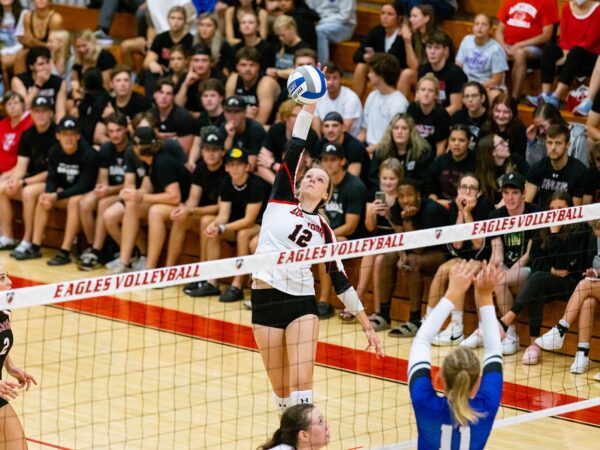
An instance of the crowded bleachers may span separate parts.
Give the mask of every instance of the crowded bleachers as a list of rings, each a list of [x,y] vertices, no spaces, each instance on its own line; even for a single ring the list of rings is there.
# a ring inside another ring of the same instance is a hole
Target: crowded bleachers
[[[453,17],[438,23],[434,9],[405,10],[403,1],[369,0],[331,3],[328,10],[315,0],[224,0],[216,2],[215,12],[165,6],[154,11],[118,11],[107,26],[104,11],[78,6],[30,3],[28,10],[19,5],[4,10],[2,26],[9,38],[2,49],[5,127],[0,130],[2,141],[27,115],[31,129],[13,149],[12,166],[0,165],[0,196],[14,211],[0,210],[1,246],[23,260],[40,257],[40,245],[59,249],[49,265],[76,264],[84,271],[107,267],[112,273],[252,253],[272,179],[282,161],[299,107],[287,99],[285,77],[297,65],[333,62],[328,78],[327,110],[317,111],[318,122],[309,136],[309,162],[320,160],[337,187],[332,201],[323,209],[338,239],[352,239],[383,231],[372,223],[376,214],[390,218],[386,233],[451,224],[464,217],[461,178],[470,173],[497,214],[516,215],[533,208],[547,209],[555,191],[566,191],[574,204],[597,202],[600,153],[600,38],[595,27],[600,21],[600,3],[535,0],[549,12],[527,37],[521,31],[533,17],[498,13],[515,2],[460,0]],[[443,248],[431,259],[406,256],[371,263],[388,265],[380,281],[391,288],[374,302],[372,284],[362,279],[362,294],[374,324],[399,336],[413,335],[421,320],[421,309],[429,296],[431,277],[452,252]],[[584,63],[569,66],[573,76],[561,98],[549,101],[543,96],[540,68],[552,48],[560,65],[577,52],[559,46],[571,32],[573,47],[587,46]],[[242,300],[246,280],[235,279],[222,291],[215,280],[185,288],[192,297],[220,294],[222,301]],[[324,320],[342,309],[323,270],[319,309]],[[380,165],[390,157],[400,165],[398,185],[382,197]],[[561,318],[565,303],[558,301],[545,306],[542,333]],[[470,332],[478,327],[473,298],[466,303],[462,327]],[[491,42],[500,48],[505,65],[491,63],[482,49]],[[581,23],[578,30],[562,28],[557,18],[567,9]],[[413,221],[405,214],[414,207],[414,214],[438,215],[439,222]],[[351,280],[358,285],[361,260],[346,263]],[[600,330],[591,337],[591,358],[600,359]],[[576,354],[578,336],[570,331],[563,351]],[[502,191],[519,190],[518,205],[506,205]],[[65,29],[71,41],[55,45],[49,35]],[[487,34],[479,31],[481,14],[492,16]],[[526,326],[516,328],[522,345],[530,342]],[[589,87],[581,98],[566,95],[581,85]],[[467,36],[471,45],[457,61],[456,54]],[[417,273],[422,286],[418,292],[408,288]],[[23,112],[7,110],[13,102],[22,103]],[[544,180],[553,177],[565,182],[548,187]],[[479,80],[467,64],[488,74]],[[417,200],[399,200],[402,188]],[[74,240],[80,254],[75,258],[70,255]],[[356,97],[357,76],[364,89]],[[518,173],[518,182],[503,179]],[[533,257],[518,263],[529,267]],[[353,320],[342,310],[341,320]],[[331,33],[332,24],[345,25]],[[527,313],[517,319],[527,324]],[[417,22],[428,16],[429,25]]]

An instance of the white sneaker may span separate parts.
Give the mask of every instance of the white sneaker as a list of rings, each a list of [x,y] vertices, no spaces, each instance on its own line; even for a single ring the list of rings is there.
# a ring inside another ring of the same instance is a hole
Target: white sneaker
[[[138,271],[145,270],[146,268],[146,259],[148,259],[144,256],[141,256],[131,263],[131,269],[134,271]]]
[[[545,350],[557,350],[563,347],[565,336],[561,336],[559,331],[557,327],[553,327],[541,337],[536,338],[535,343],[540,347]]]
[[[15,248],[17,244],[16,241],[12,238],[3,235],[1,236],[0,237],[0,250],[11,250]]]
[[[596,374],[593,378],[594,380],[599,381],[600,381],[600,372]]]
[[[434,337],[431,343],[435,346],[449,346],[459,344],[464,341],[463,327],[462,323],[455,322],[451,322],[448,326]]]
[[[588,371],[590,365],[590,361],[588,355],[587,357],[583,351],[577,351],[574,359],[573,363],[570,368],[570,372],[576,374],[582,374]]]
[[[520,345],[519,337],[515,334],[511,333],[507,333],[505,337],[501,342],[502,346],[502,355],[512,355],[518,352]]]
[[[109,270],[110,271],[114,268],[119,266],[121,264],[120,261],[120,257],[118,254],[117,257],[114,259],[105,264],[105,268]]]
[[[483,337],[479,331],[479,329],[476,329],[469,337],[463,340],[459,345],[464,346],[468,348],[475,349],[480,347],[483,346]]]
[[[252,305],[251,300],[245,300],[242,305],[243,305],[244,308],[248,310],[252,310]]]
[[[128,272],[132,270],[131,265],[126,265],[124,264],[119,260],[117,264],[113,265],[109,271],[110,273],[114,275],[123,273]]]

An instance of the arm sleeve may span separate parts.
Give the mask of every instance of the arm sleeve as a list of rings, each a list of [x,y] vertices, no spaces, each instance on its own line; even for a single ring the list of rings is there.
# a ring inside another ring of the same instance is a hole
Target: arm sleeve
[[[486,306],[482,306],[479,310],[482,325],[484,346],[483,374],[491,370],[502,372],[502,349],[499,329],[497,319],[495,315],[495,308],[492,304]]]
[[[409,357],[408,372],[408,377],[409,387],[418,377],[430,374],[431,362],[431,341],[440,330],[443,324],[454,308],[453,303],[443,296],[422,324],[418,332],[413,341]]]
[[[99,159],[94,150],[90,151],[95,152],[85,159],[82,165],[79,179],[77,183],[66,189],[58,193],[58,199],[60,200],[91,191],[94,187],[97,177],[99,166]]]

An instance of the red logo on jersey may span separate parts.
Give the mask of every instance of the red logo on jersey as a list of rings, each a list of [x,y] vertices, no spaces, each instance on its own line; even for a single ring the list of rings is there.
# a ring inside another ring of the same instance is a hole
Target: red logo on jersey
[[[304,217],[302,209],[298,207],[297,207],[290,211],[290,214],[294,215],[298,217]]]

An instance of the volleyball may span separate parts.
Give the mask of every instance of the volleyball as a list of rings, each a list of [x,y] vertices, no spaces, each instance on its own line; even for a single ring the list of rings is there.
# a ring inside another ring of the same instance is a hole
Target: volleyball
[[[312,104],[317,102],[326,93],[326,80],[324,74],[316,66],[305,65],[297,68],[289,75],[287,82],[288,95],[297,102],[303,104]]]

